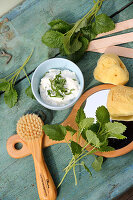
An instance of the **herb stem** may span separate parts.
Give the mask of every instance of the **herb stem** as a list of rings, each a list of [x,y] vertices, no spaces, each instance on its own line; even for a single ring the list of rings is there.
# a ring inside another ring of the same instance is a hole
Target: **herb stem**
[[[24,68],[23,69],[24,73],[26,77],[27,78],[30,85],[31,85],[31,83],[29,77],[28,77],[26,72]]]
[[[75,164],[73,167],[73,171],[75,179],[75,185],[77,185],[77,179],[75,169]]]

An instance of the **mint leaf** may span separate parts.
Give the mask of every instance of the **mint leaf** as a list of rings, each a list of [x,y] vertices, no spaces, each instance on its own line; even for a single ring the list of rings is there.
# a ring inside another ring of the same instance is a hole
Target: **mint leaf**
[[[77,112],[77,114],[75,120],[78,125],[82,120],[86,118],[84,111],[82,107],[80,107],[80,108]]]
[[[60,48],[62,46],[62,42],[63,34],[57,31],[50,30],[46,32],[42,37],[42,42],[48,46],[48,47],[55,48]]]
[[[103,106],[101,106],[97,108],[96,113],[96,117],[97,121],[101,123],[102,124],[106,124],[104,123],[110,122],[110,116],[108,110]]]
[[[121,133],[125,132],[126,128],[126,126],[121,123],[117,122],[112,122],[114,123],[109,122],[105,124],[105,129],[108,133],[109,131],[110,136],[115,136],[115,134],[123,134]]]
[[[5,102],[8,106],[9,107],[11,108],[16,104],[18,95],[17,92],[14,88],[10,88],[10,90],[7,90],[4,94],[4,98]]]
[[[90,175],[91,177],[92,175],[92,174],[88,167],[87,167],[83,161],[81,163],[85,169]]]
[[[34,99],[35,99],[35,98],[32,92],[31,85],[25,90],[26,95],[31,98]]]
[[[77,132],[76,130],[69,126],[64,127],[66,128],[66,130],[70,132],[72,136]]]
[[[82,46],[82,44],[79,40],[79,35],[77,35],[75,39],[74,37],[74,40],[73,40],[69,50],[70,50],[71,54],[79,50]]]
[[[59,24],[60,23],[65,24],[69,24],[64,21],[60,19],[56,19],[54,20],[53,20],[47,24],[52,27],[55,25]]]
[[[0,91],[8,91],[6,90],[10,89],[10,83],[7,81],[3,81],[5,82],[0,83]]]
[[[103,157],[99,157],[95,158],[95,159],[91,166],[92,166],[95,171],[97,171],[97,172],[101,170],[101,168],[103,161]]]
[[[82,150],[82,147],[77,143],[73,141],[71,141],[71,148],[73,155],[77,155],[81,154]]]
[[[94,29],[97,34],[98,34],[102,33],[107,32],[114,29],[115,27],[115,25],[112,19],[105,14],[102,13],[102,14],[96,16],[95,21],[93,27],[93,31]]]
[[[79,50],[72,54],[68,55],[68,58],[71,60],[76,62],[81,58],[88,47],[89,42],[88,39],[82,36],[78,38],[80,39],[79,40],[82,44],[81,48]]]
[[[100,146],[100,142],[98,137],[97,137],[96,133],[92,132],[94,131],[88,130],[86,132],[86,136],[89,144],[93,144],[94,146],[99,147]]]
[[[93,23],[88,25],[88,26],[83,28],[82,30],[81,28],[81,31],[84,37],[85,37],[90,41],[94,39],[97,35],[97,34],[94,29],[93,26],[94,28],[94,21]]]
[[[82,120],[81,120],[79,124],[79,132],[81,133],[84,129],[88,129],[94,122],[94,118],[86,118]]]
[[[59,23],[59,24],[54,25],[52,28],[52,29],[62,33],[65,33],[71,29],[71,26],[66,24]]]
[[[80,29],[87,26],[87,19],[85,17],[84,20],[80,21],[82,20],[78,20],[75,24],[76,30],[75,28],[75,33],[80,31]]]
[[[43,128],[44,131],[47,136],[49,136],[49,138],[53,140],[60,141],[64,139],[66,135],[66,128],[61,125],[56,124],[54,125],[44,125]]]

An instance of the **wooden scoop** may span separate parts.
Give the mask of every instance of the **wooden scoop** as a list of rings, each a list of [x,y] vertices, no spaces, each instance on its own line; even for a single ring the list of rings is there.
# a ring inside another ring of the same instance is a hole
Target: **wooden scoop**
[[[91,95],[95,94],[100,91],[109,89],[113,87],[113,85],[109,84],[105,84],[97,86],[93,88],[92,88],[84,93],[76,103],[67,119],[61,124],[65,126],[67,126],[68,125],[75,129],[77,129],[77,126],[75,122],[75,119],[77,112],[81,105],[85,102],[88,97],[91,97]],[[14,158],[22,158],[31,154],[29,150],[25,144],[20,138],[18,135],[12,135],[7,141],[7,150],[9,155]],[[100,156],[109,157],[115,157],[123,155],[133,150],[133,142],[130,143],[130,144],[121,149],[109,152],[96,152],[95,154]],[[45,136],[44,134],[43,147],[47,147],[55,144],[62,143],[66,143],[66,141],[65,140],[61,141],[54,141],[50,139],[49,138],[46,134]],[[19,150],[18,151],[15,147],[16,143],[22,143],[23,147]],[[85,141],[81,136],[80,140],[80,144],[81,146],[85,145]],[[69,132],[68,131],[65,139],[68,141],[70,138],[71,140],[71,136]],[[74,140],[76,137],[76,135],[74,135]],[[103,105],[102,103],[101,105]],[[89,149],[90,151],[90,148]]]
[[[31,153],[33,157],[35,168],[36,175],[36,179],[39,197],[40,197],[40,200],[55,200],[57,195],[56,187],[55,186],[52,178],[45,162],[43,157],[42,148],[43,131],[42,129],[43,123],[42,121],[37,115],[33,114],[28,114],[22,117],[21,117],[17,124],[17,132],[20,137],[23,141]]]

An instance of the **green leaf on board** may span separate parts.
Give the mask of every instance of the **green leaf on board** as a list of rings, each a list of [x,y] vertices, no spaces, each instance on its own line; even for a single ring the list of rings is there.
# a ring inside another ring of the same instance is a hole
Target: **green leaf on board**
[[[125,133],[126,127],[126,126],[121,123],[117,122],[112,122],[114,123],[111,122],[109,122],[105,124],[105,128],[106,132],[108,132],[110,136],[111,137],[115,137],[116,135],[116,137],[123,133],[124,131]],[[123,136],[124,137],[126,138],[127,137]],[[122,139],[120,138],[119,138],[117,139]]]
[[[94,118],[86,118],[82,120],[81,120],[79,124],[79,132],[81,133],[84,129],[88,129],[90,126],[91,128],[91,126],[94,122]]]
[[[82,120],[86,118],[84,111],[82,107],[81,106],[77,112],[77,114],[75,120],[78,125]]]
[[[82,150],[82,147],[77,143],[73,141],[71,141],[71,149],[74,156],[77,155],[81,154]]]
[[[101,106],[97,108],[96,113],[96,117],[97,121],[101,123],[102,124],[106,124],[104,123],[110,122],[110,116],[108,110],[103,106]]]
[[[100,148],[98,148],[98,151],[103,152],[107,152],[115,150],[113,147],[109,146],[100,146]]]
[[[66,128],[66,130],[70,132],[72,136],[77,132],[76,130],[71,127],[71,126],[68,125],[64,128]]]
[[[48,125],[43,125],[43,129],[46,135],[50,137],[49,138],[53,140],[60,141],[64,139],[66,135],[67,131],[66,133],[66,128],[61,125],[56,124],[54,125],[50,125],[46,124]]]
[[[99,147],[100,146],[100,142],[98,137],[97,137],[96,133],[90,130],[87,130],[86,132],[86,136],[89,144],[93,144],[95,147]]]

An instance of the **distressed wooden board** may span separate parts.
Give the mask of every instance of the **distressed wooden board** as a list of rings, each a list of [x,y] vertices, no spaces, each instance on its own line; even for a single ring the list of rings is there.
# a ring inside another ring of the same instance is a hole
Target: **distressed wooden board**
[[[14,108],[10,109],[3,103],[3,94],[0,100],[0,199],[3,200],[30,200],[34,199],[39,200],[37,192],[33,162],[31,156],[18,160],[13,159],[7,154],[6,147],[6,142],[7,138],[15,133],[16,123],[20,116],[30,111],[33,112],[37,111],[38,112],[42,111],[46,113],[48,117],[47,122],[56,123],[61,123],[69,114],[71,109],[63,111],[49,111],[41,106],[34,100],[30,99],[26,96],[24,91],[27,86],[28,88],[28,81],[25,79],[16,86],[17,91],[19,91],[19,100]],[[91,179],[84,169],[77,168],[78,178],[78,184],[75,188],[73,174],[70,172],[62,185],[58,190],[58,200],[81,200],[110,200],[123,192],[131,186],[133,178],[132,176],[133,172],[133,167],[132,160],[133,152],[130,153],[121,157],[108,159],[104,162],[102,172],[97,173],[92,170],[93,174]],[[56,185],[57,186],[63,175],[63,169],[71,158],[69,149],[66,144],[59,144],[43,150],[46,158],[46,161],[50,170]],[[85,87],[91,84],[93,77],[93,70],[95,67],[100,54],[87,52],[83,59],[77,63],[83,73],[85,80]],[[132,17],[132,6],[123,11],[114,18],[115,22],[128,19]],[[122,58],[130,73],[130,80],[128,85],[133,86],[133,78],[132,59]],[[73,3],[73,12],[77,18],[82,15],[83,10],[79,9],[75,1]],[[29,71],[33,69],[35,60],[33,58],[27,67],[30,66]],[[64,1],[64,8],[61,3],[62,8],[58,11],[65,11],[65,6],[71,1]],[[93,158],[85,159],[89,167]],[[80,7],[82,6],[87,9],[86,4],[84,5],[80,1]],[[25,31],[25,35],[31,32],[27,33],[28,29],[28,23]],[[121,8],[123,6],[125,1],[121,1]],[[14,20],[21,19],[18,15]],[[68,20],[72,20],[72,14]],[[36,1],[32,1],[34,6]],[[58,6],[60,1],[56,1]],[[120,2],[115,0],[115,7],[117,2]],[[25,10],[25,20],[27,15]],[[67,13],[63,16],[67,18]],[[37,61],[41,60],[40,56]],[[110,10],[106,7],[106,11]],[[54,0],[52,5],[55,5]],[[40,55],[41,52],[37,53]],[[132,46],[132,44],[127,44]],[[62,13],[60,13],[61,17]]]
[[[16,8],[10,13],[6,15],[2,18],[7,17],[11,20],[3,25],[8,27],[4,29],[9,31],[0,34],[0,48],[4,48],[13,55],[11,62],[7,65],[5,64],[6,58],[0,58],[0,72],[2,72],[1,77],[13,71],[21,65],[22,65],[25,60],[35,46],[35,50],[32,59],[29,63],[26,68],[28,73],[34,69],[43,61],[47,59],[56,55],[58,51],[57,49],[50,49],[44,45],[41,41],[41,37],[49,27],[48,22],[55,18],[61,18],[71,23],[76,21],[89,11],[89,10],[93,5],[93,1],[84,0],[82,1],[78,0],[74,1],[70,0],[69,1],[65,0],[66,1],[56,0],[56,4],[54,0],[45,1],[43,0],[35,1],[37,0],[29,0],[31,1],[26,1],[21,5]],[[104,2],[101,11],[110,15],[117,11],[130,2],[130,0],[126,1],[122,0],[120,5],[120,1],[111,0],[110,2],[109,0]],[[19,78],[25,77],[23,72],[22,72]],[[119,22],[118,18],[115,22]]]
[[[29,157],[17,160],[13,159],[7,154],[6,147],[6,141],[8,137],[15,133],[16,125],[17,122],[20,117],[28,112],[42,111],[46,113],[48,117],[47,122],[55,123],[59,123],[67,117],[71,109],[68,109],[64,111],[50,111],[46,109],[41,106],[34,100],[28,98],[25,94],[25,87],[27,87],[28,82],[26,79],[18,84],[16,88],[20,95],[19,100],[17,104],[14,108],[10,109],[3,103],[3,94],[0,100],[1,109],[0,116],[0,133],[1,131],[0,138],[0,181],[0,199],[5,200],[9,200],[16,199],[20,200],[27,199],[25,200],[37,199],[39,200],[37,192],[33,162],[31,155]],[[85,199],[95,200],[104,200],[111,199],[121,193],[125,190],[132,185],[132,179],[133,169],[132,160],[133,152],[128,154],[117,158],[108,159],[104,162],[102,171],[97,173],[90,167],[93,173],[93,177],[91,179],[83,168],[77,168],[78,180],[78,184],[75,188],[74,182],[74,178],[72,172],[70,172],[62,185],[58,190],[58,200],[63,199],[69,200],[80,199],[87,200]],[[71,157],[70,151],[66,144],[59,144],[50,147],[44,150],[44,154],[47,163],[56,185],[57,186],[63,175],[63,169],[69,161]],[[93,159],[92,157],[84,159],[89,167]]]

